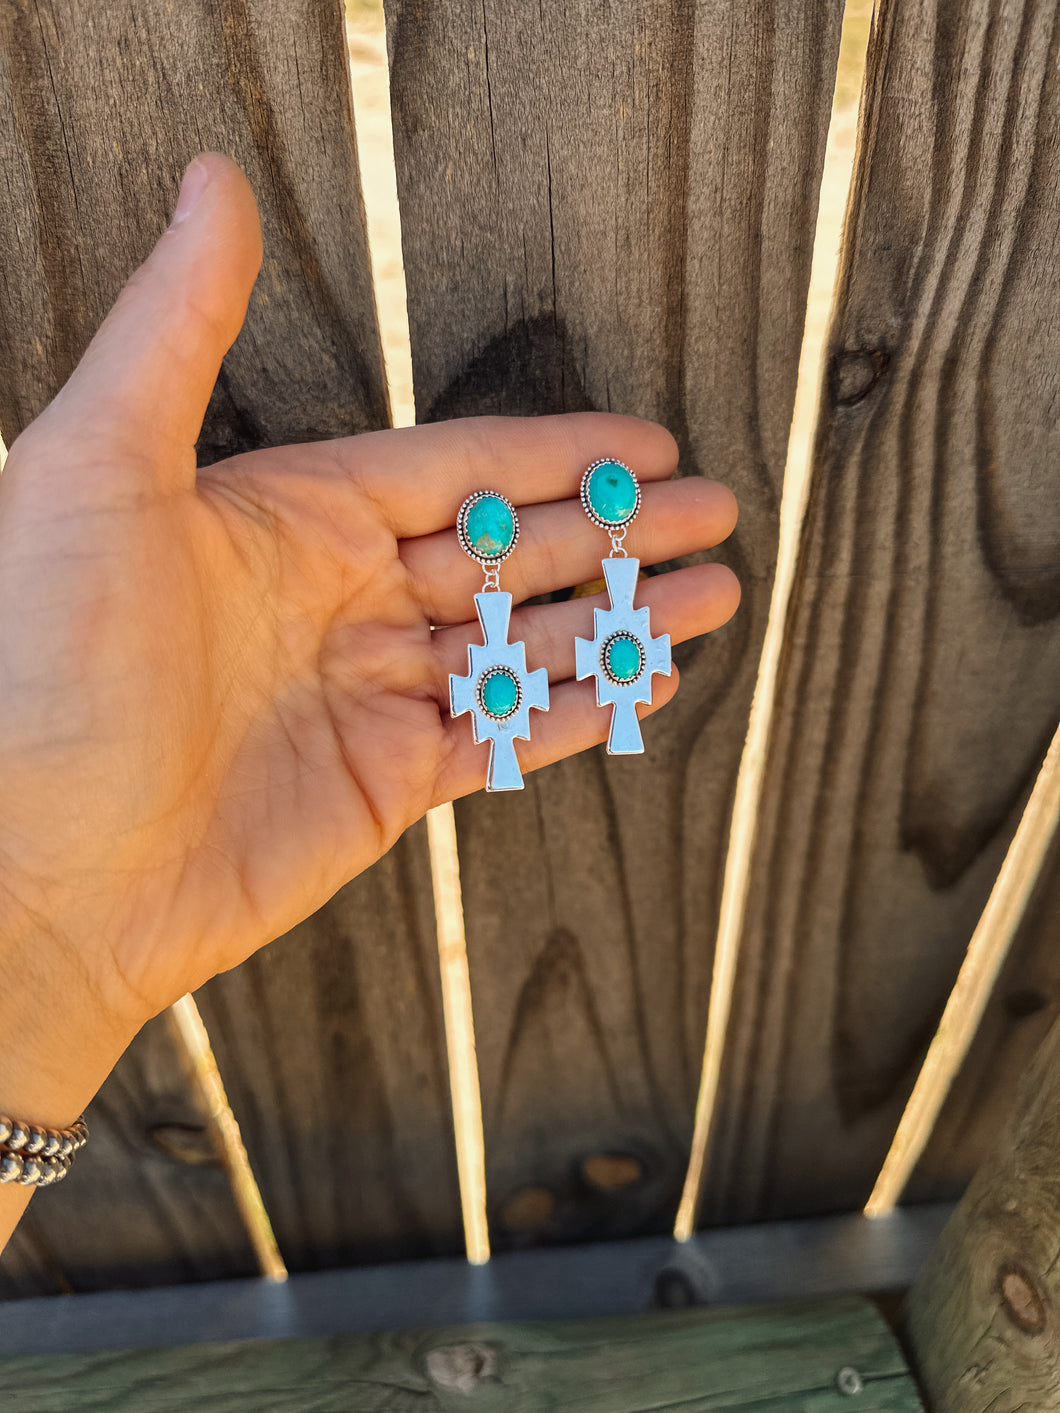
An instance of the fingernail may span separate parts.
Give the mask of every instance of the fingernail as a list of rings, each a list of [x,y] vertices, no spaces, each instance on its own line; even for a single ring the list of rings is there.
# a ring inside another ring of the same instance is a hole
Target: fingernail
[[[195,158],[186,169],[181,185],[177,203],[171,222],[172,227],[183,221],[193,210],[203,193],[209,180],[209,169],[199,158]]]

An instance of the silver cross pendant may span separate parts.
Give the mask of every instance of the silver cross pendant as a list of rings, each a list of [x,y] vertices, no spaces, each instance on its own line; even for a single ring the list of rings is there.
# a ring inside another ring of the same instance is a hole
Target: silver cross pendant
[[[529,709],[547,710],[549,705],[548,673],[544,667],[528,673],[524,642],[507,642],[513,595],[502,590],[476,593],[474,601],[485,640],[484,645],[469,644],[469,673],[465,676],[449,675],[450,709],[452,717],[471,712],[474,742],[490,741],[490,752],[486,788],[490,792],[523,788],[523,780],[513,741],[530,738]]]
[[[601,561],[612,607],[594,610],[594,639],[575,638],[577,680],[595,676],[597,706],[613,705],[607,749],[609,754],[638,754],[645,750],[635,704],[651,702],[653,674],[671,675],[672,668],[670,635],[651,636],[648,608],[634,609],[633,602],[639,571],[639,559],[613,556]]]

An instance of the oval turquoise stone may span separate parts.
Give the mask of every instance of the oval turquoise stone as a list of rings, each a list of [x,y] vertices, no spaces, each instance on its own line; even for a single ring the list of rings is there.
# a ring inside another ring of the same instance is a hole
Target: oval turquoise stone
[[[640,675],[643,665],[643,654],[639,643],[630,637],[615,637],[606,648],[606,665],[611,676],[619,682],[631,682]]]
[[[637,507],[637,487],[633,475],[620,463],[608,460],[597,466],[590,476],[586,489],[587,498],[592,509],[599,519],[610,525],[620,525],[632,517]]]
[[[518,686],[515,680],[508,672],[498,668],[489,672],[482,684],[480,694],[483,707],[486,713],[495,719],[502,719],[514,712],[518,699]]]
[[[467,539],[477,554],[485,558],[500,558],[510,550],[515,538],[515,521],[511,509],[500,496],[488,494],[478,499],[469,509],[466,516],[464,528]]]

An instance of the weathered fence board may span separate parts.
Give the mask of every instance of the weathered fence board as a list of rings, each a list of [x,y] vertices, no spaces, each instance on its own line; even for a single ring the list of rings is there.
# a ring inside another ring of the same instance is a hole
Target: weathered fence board
[[[1024,1078],[1011,1122],[999,1129],[991,1158],[980,1168],[909,1295],[905,1316],[906,1331],[921,1383],[936,1413],[994,1413],[1005,1407],[1027,1413],[1052,1413],[1060,1404],[1060,1263],[1057,1258],[1060,1224],[1060,1023],[1053,1026]]]
[[[1051,1025],[1060,1017],[1060,842],[1056,839],[1044,866],[1042,882],[1036,889],[984,1015],[971,1050],[953,1086],[928,1145],[910,1181],[904,1202],[948,1201],[959,1197],[976,1171],[996,1150],[998,1138],[1013,1114],[1018,1087]]]
[[[88,1111],[91,1140],[63,1185],[33,1199],[10,1251],[0,1261],[0,1297],[8,1298],[213,1279],[253,1273],[256,1261],[212,1138],[199,1093],[188,1084],[184,1066],[163,1019],[143,1028]]]
[[[705,1216],[728,1219],[855,1208],[866,1198],[1060,713],[1060,509],[1055,492],[1060,386],[1060,187],[1060,91],[1056,1],[881,5],[869,60],[867,98],[811,493],[783,668]]]
[[[202,463],[261,445],[344,434],[386,424],[387,417],[353,138],[353,122],[340,0],[251,0],[238,6],[143,4],[39,3],[17,0],[0,17],[0,165],[6,197],[0,210],[1,361],[7,373],[0,389],[0,428],[9,442],[60,387],[133,267],[145,257],[169,218],[181,169],[199,149],[224,150],[243,166],[260,202],[266,255],[244,331],[224,364],[199,446]]]
[[[921,1404],[893,1334],[867,1300],[845,1299],[767,1307],[641,1315],[600,1320],[481,1325],[389,1335],[242,1342],[123,1353],[84,1353],[0,1360],[0,1374],[16,1398],[31,1399],[35,1413],[124,1413],[178,1413],[207,1406],[231,1413],[373,1413],[427,1413],[431,1410],[477,1409],[482,1413],[542,1413],[559,1408],[587,1413],[646,1413],[666,1407],[694,1412],[753,1410],[757,1413],[845,1413],[852,1393],[864,1393],[874,1413],[919,1413]]]
[[[242,1126],[284,1256],[293,1269],[459,1251],[462,1243],[426,831],[419,823],[377,865],[345,888],[321,911],[238,969],[206,986],[197,996]]]
[[[683,1175],[700,1061],[728,819],[769,600],[775,557],[776,517],[796,375],[817,199],[842,7],[763,0],[688,5],[671,0],[615,0],[607,4],[388,3],[395,141],[419,419],[488,412],[535,413],[594,408],[644,414],[666,423],[680,442],[683,472],[725,480],[741,499],[741,528],[721,553],[743,581],[744,602],[731,627],[676,651],[683,682],[676,701],[646,727],[647,757],[607,760],[599,751],[528,778],[525,795],[466,800],[457,812],[495,1238],[584,1236],[667,1228]]]
[[[261,207],[265,256],[244,331],[226,359],[198,447],[202,464],[263,445],[347,434],[386,424],[387,412],[356,159],[340,0],[252,0],[240,5],[18,2],[0,13],[0,362],[0,431],[9,442],[61,386],[122,284],[165,227],[183,165],[203,147],[227,152],[246,170]],[[407,1204],[396,1250],[405,1255],[426,1251],[438,1229],[450,1245],[460,1226],[447,1149],[448,1107],[438,1072],[445,1055],[437,1039],[439,1004],[425,977],[431,893],[422,839],[400,842],[383,878],[357,881],[338,904],[299,928],[299,942],[215,981],[200,997],[243,1132],[282,1249],[296,1266],[345,1260],[362,1242],[379,1255],[397,1225],[379,1214]],[[109,1269],[124,1272],[133,1260],[169,1279],[227,1271],[224,1254],[238,1245],[234,1229],[223,1240],[194,1206],[185,1212],[187,1177],[177,1171],[164,1204],[157,1174],[142,1221],[131,1211],[141,1157],[132,1143],[107,1148],[109,1191],[123,1193],[123,1221],[109,1228]],[[341,1000],[351,1001],[353,968],[370,975],[373,1003],[359,1002],[360,1019],[385,1014],[418,1039],[388,1051],[395,1066],[414,1054],[408,1083],[369,1050],[350,1013],[340,1019]],[[28,1239],[46,1252],[64,1202],[75,1208],[88,1183],[80,1164],[65,1188],[34,1202],[18,1265],[25,1279]],[[63,1226],[63,1269],[83,1270],[91,1246],[87,1206],[81,1235]],[[292,1174],[319,1145],[322,1130],[334,1162],[316,1161],[302,1202],[291,1201]],[[417,1167],[407,1166],[407,1138],[417,1125],[438,1151]],[[122,1232],[147,1222],[166,1204],[151,1252],[141,1231],[127,1246]],[[189,1258],[181,1224],[198,1223],[202,1249]],[[383,940],[392,950],[391,969],[378,964]],[[405,961],[417,968],[414,978],[400,974]],[[404,896],[394,907],[395,878]],[[305,1061],[315,1045],[320,1063]]]

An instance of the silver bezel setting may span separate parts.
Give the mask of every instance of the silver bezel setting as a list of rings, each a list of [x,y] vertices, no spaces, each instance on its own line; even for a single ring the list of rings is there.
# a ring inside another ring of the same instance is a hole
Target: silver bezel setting
[[[484,567],[498,566],[511,555],[519,539],[520,527],[518,515],[514,504],[502,493],[492,490],[481,490],[473,493],[464,500],[459,509],[456,522],[456,528],[461,547],[469,557]],[[466,534],[466,523],[469,512],[479,501],[488,497],[494,497],[504,502],[511,512],[514,526],[514,533],[511,543],[503,553],[489,557],[481,555],[471,544]]]
[[[647,664],[647,658],[644,646],[635,634],[625,629],[621,629],[610,634],[602,643],[599,658],[601,670],[607,679],[617,687],[631,687],[642,678]],[[619,678],[611,670],[608,663],[608,652],[612,643],[620,639],[625,639],[634,643],[638,650],[640,661],[639,669],[633,677]]]
[[[477,681],[475,691],[476,700],[480,709],[486,717],[495,722],[503,722],[508,720],[518,712],[522,703],[522,687],[517,674],[505,665],[495,664],[483,671]],[[495,714],[487,708],[484,700],[483,691],[487,679],[499,672],[514,682],[516,689],[516,699],[511,708],[502,715]]]
[[[597,706],[612,705],[612,712],[607,744],[608,754],[640,754],[645,748],[635,705],[652,702],[652,679],[655,674],[669,675],[673,672],[669,634],[652,636],[649,607],[634,608],[639,562],[637,558],[619,555],[605,558],[602,564],[611,608],[593,610],[594,633],[592,638],[575,637],[575,676],[578,681],[591,676],[595,681]],[[646,659],[638,679],[617,682],[603,667],[602,650],[605,643],[623,633],[636,639]]]
[[[582,478],[580,489],[580,499],[588,518],[598,527],[608,532],[616,532],[630,525],[639,513],[642,501],[642,494],[639,481],[633,469],[617,457],[610,456],[599,458],[589,465]],[[589,501],[588,488],[590,479],[594,471],[599,467],[607,464],[615,464],[623,467],[632,477],[636,492],[636,500],[633,510],[624,520],[617,522],[607,521],[598,516]]]
[[[484,589],[474,597],[476,611],[484,637],[483,644],[470,643],[468,647],[469,669],[467,675],[449,674],[450,715],[454,718],[470,712],[474,743],[489,742],[490,750],[486,779],[486,792],[522,789],[524,784],[515,749],[515,740],[530,738],[530,713],[532,709],[547,711],[549,706],[548,671],[543,667],[531,671],[527,670],[525,644],[521,641],[508,642],[513,599],[511,594],[505,591]],[[515,711],[502,721],[483,711],[476,688],[483,676],[496,667],[507,669],[516,679],[520,690],[519,701]]]

